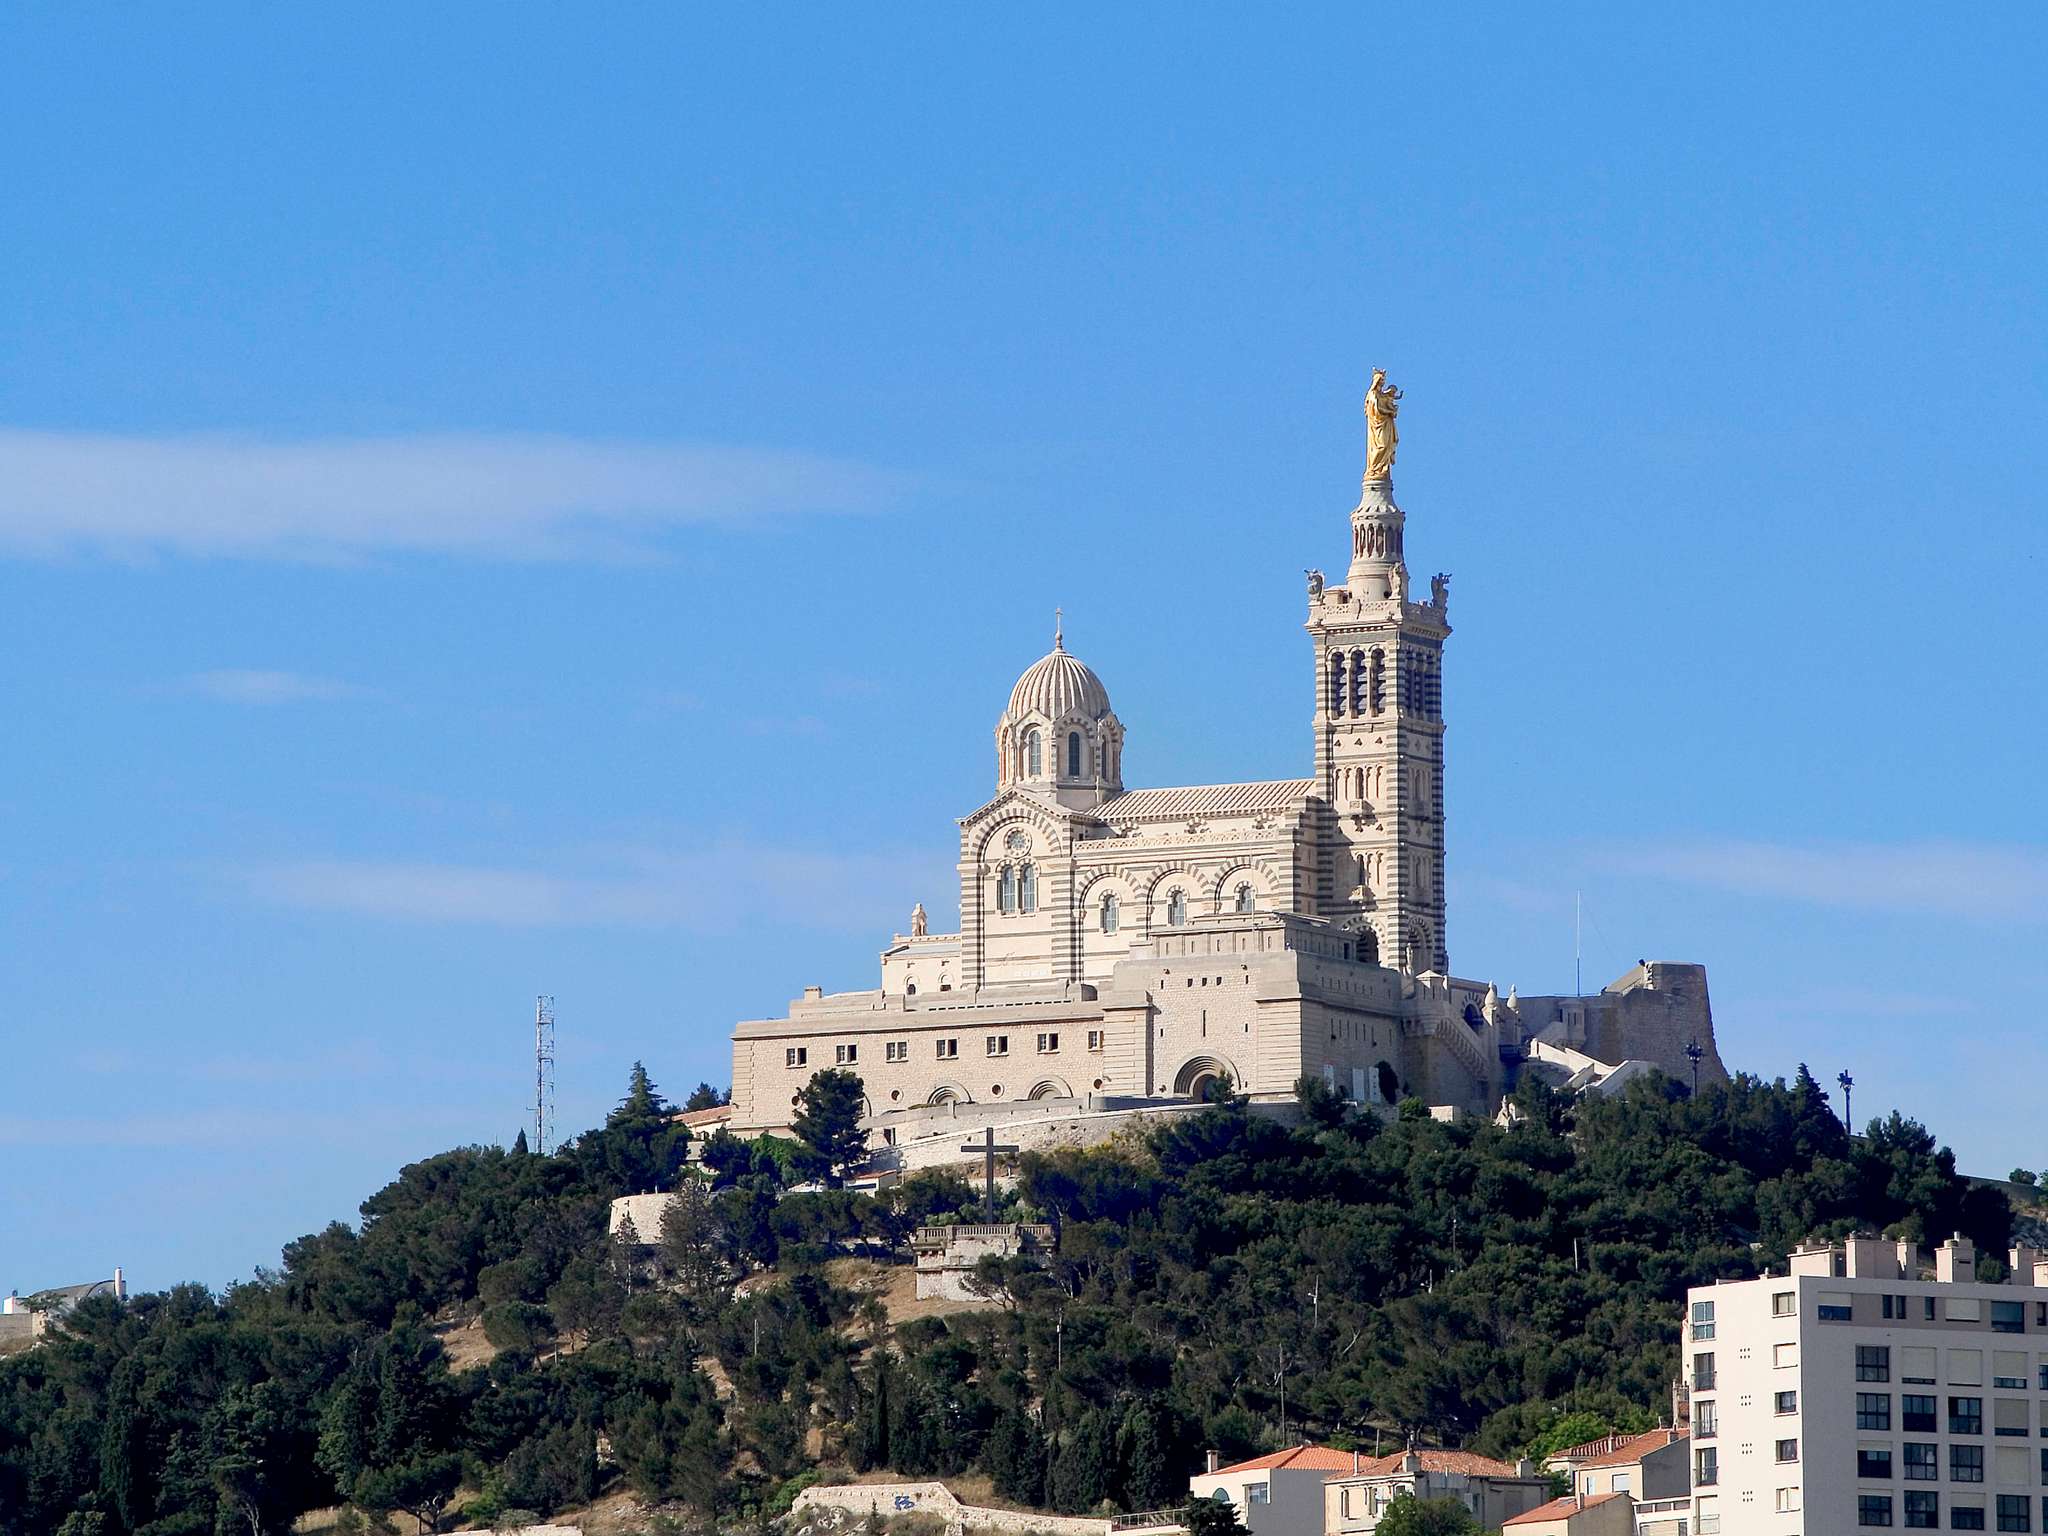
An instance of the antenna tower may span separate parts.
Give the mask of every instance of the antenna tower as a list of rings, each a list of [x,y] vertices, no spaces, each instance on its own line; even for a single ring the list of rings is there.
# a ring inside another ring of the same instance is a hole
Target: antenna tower
[[[544,1155],[549,1151],[548,1134],[555,1119],[555,1073],[556,1039],[553,996],[541,995],[536,998],[535,1021],[535,1085],[534,1116],[535,1134],[534,1153]]]

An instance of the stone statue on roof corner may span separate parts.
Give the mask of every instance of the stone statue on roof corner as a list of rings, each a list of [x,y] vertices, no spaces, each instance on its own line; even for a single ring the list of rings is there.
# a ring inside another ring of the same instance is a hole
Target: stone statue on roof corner
[[[1368,424],[1368,452],[1366,475],[1367,479],[1385,479],[1390,477],[1398,442],[1396,418],[1403,391],[1387,383],[1384,369],[1375,368],[1365,400],[1364,409]]]

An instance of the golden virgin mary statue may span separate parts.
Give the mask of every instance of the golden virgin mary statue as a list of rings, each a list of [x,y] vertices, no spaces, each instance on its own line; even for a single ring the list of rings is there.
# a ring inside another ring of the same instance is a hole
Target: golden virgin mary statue
[[[1368,456],[1365,474],[1367,479],[1386,479],[1390,477],[1398,442],[1396,419],[1403,392],[1387,383],[1384,370],[1375,367],[1364,404],[1364,410],[1368,425]]]

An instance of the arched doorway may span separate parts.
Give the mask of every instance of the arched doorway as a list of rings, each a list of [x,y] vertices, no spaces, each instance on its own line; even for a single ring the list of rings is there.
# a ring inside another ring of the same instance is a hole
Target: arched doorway
[[[1242,1082],[1225,1061],[1211,1056],[1199,1056],[1189,1060],[1178,1071],[1173,1082],[1173,1093],[1199,1102],[1206,1099],[1214,1089],[1227,1080],[1234,1087],[1242,1087]]]

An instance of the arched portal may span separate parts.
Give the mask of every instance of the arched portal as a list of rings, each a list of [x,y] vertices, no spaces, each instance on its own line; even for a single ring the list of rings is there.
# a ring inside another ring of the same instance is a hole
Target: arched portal
[[[1046,1078],[1034,1084],[1029,1090],[1028,1099],[1039,1100],[1074,1097],[1072,1090],[1065,1082],[1057,1078]]]
[[[1173,1081],[1173,1093],[1198,1101],[1204,1100],[1215,1087],[1227,1080],[1235,1087],[1242,1088],[1242,1081],[1226,1062],[1213,1056],[1197,1056],[1182,1064]]]

